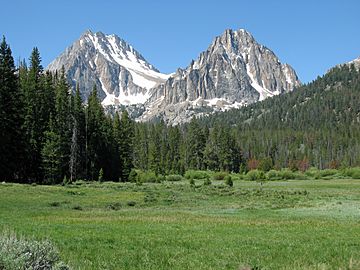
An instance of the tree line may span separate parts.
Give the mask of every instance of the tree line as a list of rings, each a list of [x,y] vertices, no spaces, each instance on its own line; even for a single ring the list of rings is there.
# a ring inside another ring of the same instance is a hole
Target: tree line
[[[183,174],[188,170],[204,170],[238,172],[244,172],[254,169],[268,170],[288,167],[294,170],[305,170],[313,166],[321,169],[354,166],[360,166],[360,130],[359,126],[360,82],[359,72],[352,66],[337,67],[322,77],[290,93],[281,95],[243,108],[220,113],[198,119],[194,118],[188,123],[175,126],[167,126],[164,122],[150,123],[135,123],[125,110],[113,115],[105,114],[95,86],[86,102],[82,100],[78,85],[73,93],[65,76],[64,69],[55,73],[44,71],[38,49],[34,48],[29,59],[29,67],[24,60],[16,68],[9,46],[3,37],[0,48],[0,151],[1,181],[15,181],[25,183],[48,183],[53,184],[80,179],[95,180],[128,181],[130,174],[135,170],[150,171],[158,175]]]
[[[0,181],[15,181],[25,183],[59,183],[64,180],[71,181],[78,179],[98,179],[101,172],[103,179],[110,179],[120,181],[126,181],[132,167],[132,140],[134,129],[134,124],[125,111],[121,117],[117,114],[113,117],[106,115],[97,94],[96,86],[92,91],[87,103],[83,105],[78,86],[74,94],[72,93],[66,79],[64,70],[54,74],[49,72],[45,72],[41,64],[41,58],[38,49],[34,47],[29,60],[29,67],[24,60],[16,69],[10,48],[3,37],[0,47],[0,161],[1,170]]]

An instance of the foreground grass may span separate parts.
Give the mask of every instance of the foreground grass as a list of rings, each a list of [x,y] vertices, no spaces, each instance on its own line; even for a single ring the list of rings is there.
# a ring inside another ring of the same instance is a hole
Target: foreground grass
[[[192,187],[186,182],[136,185],[129,183],[114,183],[71,185],[66,187],[54,186],[35,186],[11,184],[0,184],[0,228],[38,239],[49,238],[60,250],[62,260],[76,269],[360,269],[360,180],[343,180],[281,181],[267,182],[261,190],[258,183],[246,181],[236,181],[233,188],[225,187],[222,182],[213,182],[212,186],[204,187],[201,181],[196,181],[196,187]]]

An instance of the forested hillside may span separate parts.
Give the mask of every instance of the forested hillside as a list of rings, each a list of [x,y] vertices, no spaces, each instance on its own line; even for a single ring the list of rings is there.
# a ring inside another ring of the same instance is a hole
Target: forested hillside
[[[244,108],[214,115],[201,121],[208,126],[213,126],[217,123],[225,123],[233,128],[236,135],[237,140],[246,158],[262,159],[270,156],[275,167],[285,167],[294,165],[300,161],[304,161],[309,166],[315,166],[321,168],[344,166],[360,166],[360,75],[353,65],[344,65],[332,69],[325,75],[308,84],[297,89],[294,92],[270,98]]]
[[[360,166],[360,114],[360,76],[353,66],[336,67],[324,76],[305,86],[299,88],[291,93],[285,94],[236,110],[220,113],[200,119],[192,119],[190,123],[179,126],[168,126],[163,123],[136,123],[130,119],[126,111],[112,116],[105,114],[95,86],[86,104],[81,99],[79,90],[72,94],[63,71],[55,73],[44,72],[39,51],[35,47],[29,59],[29,66],[23,61],[19,68],[15,67],[10,48],[3,37],[0,50],[0,151],[1,181],[14,181],[26,183],[58,183],[80,179],[95,180],[129,181],[134,179],[135,169],[151,173],[155,175],[182,174],[187,170],[194,169],[241,172],[253,169],[261,169],[266,171],[272,168],[278,169],[288,167],[294,170],[307,170],[311,165],[322,169],[355,166]]]

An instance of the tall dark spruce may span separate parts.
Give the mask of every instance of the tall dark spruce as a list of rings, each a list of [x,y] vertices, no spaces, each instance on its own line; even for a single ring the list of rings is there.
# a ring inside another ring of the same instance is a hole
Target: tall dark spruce
[[[0,46],[0,173],[0,181],[9,181],[21,178],[23,159],[22,123],[22,109],[23,107],[21,94],[19,88],[15,65],[11,50],[4,37],[3,37]]]

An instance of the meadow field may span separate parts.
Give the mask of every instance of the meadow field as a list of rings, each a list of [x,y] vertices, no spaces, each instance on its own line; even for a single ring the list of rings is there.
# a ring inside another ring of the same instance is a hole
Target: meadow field
[[[226,186],[222,181],[212,181],[211,185],[203,185],[203,180],[196,180],[194,186],[190,185],[188,180],[174,182],[146,183],[139,185],[132,183],[93,183],[79,182],[64,186],[21,185],[17,184],[0,183],[0,229],[31,239],[48,239],[58,248],[62,260],[75,269],[360,269],[360,180],[347,179],[303,180],[269,181],[262,185],[254,181],[236,180],[233,187]]]

